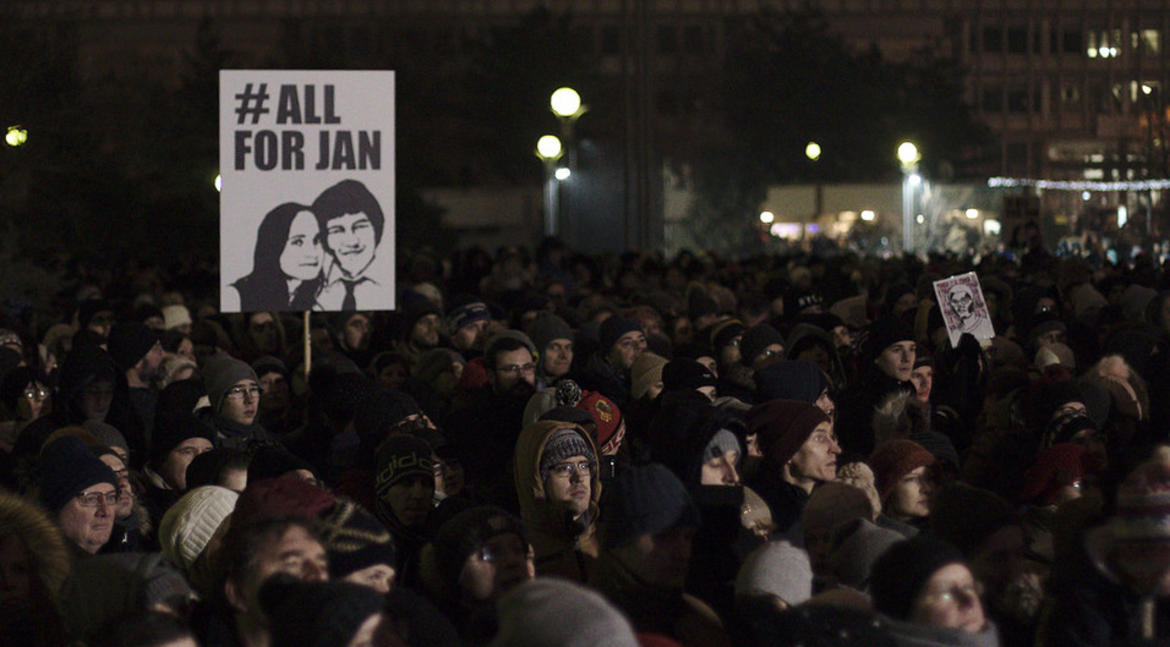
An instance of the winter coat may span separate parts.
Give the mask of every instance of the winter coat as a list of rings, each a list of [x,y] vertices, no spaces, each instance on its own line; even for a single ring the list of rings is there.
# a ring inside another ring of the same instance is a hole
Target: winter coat
[[[529,540],[534,548],[536,572],[538,576],[556,575],[585,583],[591,564],[600,552],[596,532],[600,509],[601,483],[596,469],[590,477],[591,499],[588,510],[577,521],[571,520],[563,509],[548,502],[539,468],[544,449],[551,435],[559,429],[570,428],[577,429],[597,456],[597,448],[590,434],[577,425],[554,421],[541,421],[528,426],[521,434],[515,449],[514,472],[515,485],[520,507],[520,515]]]

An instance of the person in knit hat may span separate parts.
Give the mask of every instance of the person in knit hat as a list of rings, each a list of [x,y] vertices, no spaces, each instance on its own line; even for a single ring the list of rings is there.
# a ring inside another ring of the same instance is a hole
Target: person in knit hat
[[[446,326],[451,338],[451,345],[468,360],[482,354],[486,340],[486,329],[492,317],[487,305],[483,301],[467,295],[460,295],[453,300],[446,316]]]
[[[394,350],[403,355],[413,362],[424,352],[438,346],[440,342],[441,317],[442,313],[436,304],[429,299],[420,298],[403,307],[400,331],[401,335],[394,345]]]
[[[653,463],[648,465],[631,467],[619,473],[606,497],[606,523],[603,538],[603,550],[590,583],[627,615],[638,632],[663,634],[687,645],[712,645],[729,644],[714,610],[682,590],[690,565],[692,538],[701,521],[699,511],[683,483],[663,464]]]
[[[153,385],[160,372],[160,366],[165,355],[157,332],[139,321],[118,322],[110,331],[107,346],[119,372],[119,376],[108,420],[126,435],[137,454],[142,454],[150,446],[158,394]]]
[[[917,345],[913,329],[899,318],[887,317],[876,321],[870,326],[868,336],[863,344],[858,377],[842,395],[838,403],[835,427],[842,440],[842,446],[846,453],[860,458],[872,453],[876,444],[871,424],[874,411],[884,398],[896,391],[917,392],[911,378],[917,354]]]
[[[1115,510],[1105,525],[1088,530],[1078,542],[1077,550],[1065,559],[1071,563],[1064,568],[1054,568],[1047,589],[1054,599],[1051,616],[1038,633],[1046,645],[1088,644],[1103,645],[1161,644],[1170,634],[1170,609],[1165,602],[1170,596],[1170,512],[1170,459],[1164,449],[1131,471],[1118,490]]]
[[[527,327],[528,334],[535,344],[539,355],[538,374],[547,382],[551,382],[568,374],[574,357],[574,336],[571,327],[560,317],[551,313],[543,313]]]
[[[662,380],[665,391],[694,390],[704,395],[708,400],[713,401],[716,395],[718,382],[716,376],[700,363],[694,360],[682,358],[672,360],[665,365],[662,370]]]
[[[663,369],[668,363],[667,359],[651,352],[645,352],[634,361],[631,371],[631,398],[636,401],[641,400],[653,400],[664,390]]]
[[[573,379],[584,389],[598,391],[615,402],[620,407],[626,407],[630,399],[631,378],[630,372],[634,362],[647,348],[646,338],[640,323],[616,314],[602,322],[599,332],[599,346],[597,352],[589,357],[582,369],[573,374]]]
[[[934,476],[928,470],[936,462],[934,456],[915,442],[905,439],[893,439],[879,445],[866,461],[875,474],[875,484],[882,506],[882,513],[877,520],[878,525],[895,530],[909,537],[917,535],[917,524],[924,524],[931,514],[931,495],[934,490]]]
[[[1025,475],[1024,486],[1020,493],[1020,501],[1054,508],[1065,502],[1082,497],[1089,486],[1087,479],[1095,475],[1098,466],[1084,445],[1069,443],[1059,443],[1045,449]]]
[[[112,470],[92,453],[79,438],[64,436],[50,443],[42,449],[39,484],[41,501],[54,518],[78,555],[94,555],[109,539],[113,528],[118,497],[118,480]]]
[[[739,347],[741,355],[741,362],[756,371],[770,364],[784,359],[784,339],[778,331],[767,323],[760,323],[744,331]]]
[[[829,382],[816,362],[809,360],[790,360],[771,363],[756,371],[755,380],[757,387],[756,397],[758,402],[766,402],[777,399],[800,400],[815,405],[831,417],[834,413],[836,408],[829,391]]]
[[[378,519],[355,502],[341,498],[331,507],[318,514],[314,523],[314,527],[328,554],[330,579],[341,580],[368,587],[383,595],[391,592],[397,572],[397,549],[392,535]]]
[[[375,500],[374,514],[392,532],[399,554],[399,579],[409,586],[418,581],[418,553],[429,537],[427,522],[432,513],[435,487],[434,454],[432,449],[424,440],[412,435],[397,433],[388,437],[376,451]]]
[[[836,584],[864,592],[869,592],[872,567],[877,558],[895,544],[905,540],[903,535],[895,531],[880,527],[867,518],[857,517],[836,527],[830,541],[828,564],[832,579]]]
[[[251,366],[224,353],[218,353],[205,360],[202,370],[203,381],[211,406],[207,420],[216,431],[215,446],[251,450],[261,445],[278,442],[257,421],[261,391],[257,375]]]
[[[858,518],[873,520],[876,515],[865,492],[859,488],[843,482],[828,482],[822,484],[813,491],[803,511],[800,523],[803,534],[803,545],[807,552],[814,572],[820,581],[827,579],[830,573],[829,557],[833,534],[838,527]]]
[[[277,574],[265,581],[259,592],[259,601],[268,619],[271,637],[270,647],[349,647],[387,645],[384,626],[388,621],[382,610],[384,603],[383,597],[367,588],[346,582],[305,582],[284,574]]]
[[[948,543],[928,536],[920,536],[895,544],[879,557],[872,567],[870,586],[874,609],[882,615],[886,627],[899,644],[982,645],[990,647],[1000,645],[996,628],[985,616],[980,597],[981,587],[968,568],[961,553]],[[973,634],[973,638],[962,634]]]
[[[595,535],[600,509],[601,482],[598,471],[597,450],[593,438],[580,426],[553,420],[534,422],[522,431],[515,447],[513,476],[523,523],[534,549],[536,570],[539,575],[556,575],[580,581],[585,581],[587,564],[599,554]]]
[[[181,304],[164,305],[161,309],[164,320],[164,326],[166,330],[174,330],[184,334],[190,334],[191,328],[193,322],[188,309]]]
[[[769,541],[751,553],[744,561],[735,582],[736,598],[755,597],[766,597],[775,605],[782,609],[802,604],[812,597],[813,583],[813,573],[808,553],[785,540]]]
[[[146,488],[142,500],[153,519],[158,519],[187,489],[186,473],[188,467],[197,456],[213,449],[214,431],[191,415],[160,417],[148,460],[142,471],[146,481]]]
[[[541,577],[517,587],[500,599],[498,604],[499,632],[490,647],[638,647],[643,644],[636,638],[628,620],[610,601],[587,587],[560,579]]]
[[[778,531],[785,532],[792,528],[800,518],[809,495],[817,484],[834,480],[836,476],[837,459],[841,452],[831,422],[822,410],[808,403],[795,400],[775,400],[753,407],[745,416],[749,434],[754,434],[763,457],[757,473],[747,484],[762,496],[771,509],[772,517]]]
[[[535,572],[533,552],[519,520],[502,509],[492,506],[479,506],[463,510],[444,522],[437,532],[434,540],[424,551],[424,573],[430,571],[430,577],[423,577],[433,601],[449,616],[468,644],[481,644],[494,633],[494,607],[497,600],[511,590],[533,579]]]
[[[192,584],[195,589],[205,596],[211,593],[214,580],[212,565],[214,553],[219,547],[223,534],[221,530],[234,510],[239,496],[236,492],[217,486],[204,486],[190,490],[165,512],[159,523],[158,538],[162,553]]]
[[[100,347],[87,345],[74,348],[64,360],[59,370],[59,395],[52,416],[57,425],[78,424],[90,419],[105,421],[113,399],[117,370],[111,357]]]

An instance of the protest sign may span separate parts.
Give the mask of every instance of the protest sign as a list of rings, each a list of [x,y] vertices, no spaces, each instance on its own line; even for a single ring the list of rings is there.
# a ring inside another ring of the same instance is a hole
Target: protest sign
[[[394,309],[395,153],[395,76],[389,71],[224,70],[220,72],[220,171],[222,176],[220,226],[221,312],[379,310]]]
[[[992,339],[995,335],[994,327],[975,271],[942,279],[933,283],[935,293],[947,330],[952,347],[957,347],[960,336],[964,333],[969,333],[982,342]]]

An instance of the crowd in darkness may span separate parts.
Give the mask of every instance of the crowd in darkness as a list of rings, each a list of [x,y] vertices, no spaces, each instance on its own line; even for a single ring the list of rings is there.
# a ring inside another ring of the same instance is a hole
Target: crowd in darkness
[[[75,272],[42,306],[0,295],[0,644],[112,646],[607,646],[842,645],[1063,647],[1167,644],[1170,632],[1170,276],[1145,256],[1123,266],[1052,256],[1039,246],[1003,255],[878,258],[840,251],[728,260],[702,253],[586,255],[548,238],[537,247],[400,253],[395,311],[220,313],[215,274],[137,265]],[[950,337],[932,283],[970,270],[983,290],[963,292],[963,306],[986,310],[996,335]]]

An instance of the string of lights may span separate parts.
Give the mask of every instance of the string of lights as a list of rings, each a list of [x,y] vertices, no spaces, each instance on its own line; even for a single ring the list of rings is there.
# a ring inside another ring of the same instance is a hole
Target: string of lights
[[[1125,181],[1087,181],[1051,180],[1024,178],[990,177],[988,181],[988,188],[1001,188],[1034,187],[1045,190],[1085,192],[1139,191],[1170,189],[1170,179],[1156,179]]]

